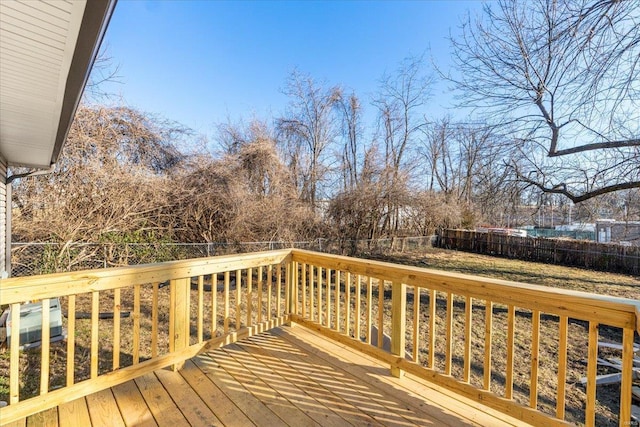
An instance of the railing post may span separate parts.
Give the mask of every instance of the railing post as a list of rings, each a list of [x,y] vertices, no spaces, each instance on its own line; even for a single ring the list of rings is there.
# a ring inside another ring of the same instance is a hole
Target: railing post
[[[405,354],[405,340],[406,318],[406,285],[402,283],[392,282],[392,312],[391,349],[391,353],[401,358],[403,358]],[[391,366],[391,375],[400,378],[403,376],[404,372],[403,370],[395,366]]]
[[[171,280],[170,285],[170,301],[169,352],[179,351],[189,346],[189,328],[190,278]],[[172,365],[172,369],[175,371],[182,368],[184,361],[180,361]]]

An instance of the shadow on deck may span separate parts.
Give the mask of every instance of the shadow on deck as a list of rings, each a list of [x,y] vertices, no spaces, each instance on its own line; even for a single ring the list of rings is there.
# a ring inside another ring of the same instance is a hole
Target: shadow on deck
[[[390,376],[388,365],[300,326],[275,329],[188,360],[180,371],[158,370],[117,386],[33,415],[11,425],[110,426],[181,426],[185,425],[202,426],[220,425],[231,426],[295,426],[320,425],[324,426],[369,425],[401,426],[523,425],[520,421],[408,374],[401,379]]]

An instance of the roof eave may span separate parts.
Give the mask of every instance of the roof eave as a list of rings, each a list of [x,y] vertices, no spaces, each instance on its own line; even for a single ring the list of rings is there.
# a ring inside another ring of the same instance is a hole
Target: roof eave
[[[91,71],[110,20],[117,0],[92,0],[87,2],[80,29],[76,46],[67,78],[66,85],[58,127],[51,158],[50,165],[40,165],[40,167],[47,167],[56,163],[64,145]]]

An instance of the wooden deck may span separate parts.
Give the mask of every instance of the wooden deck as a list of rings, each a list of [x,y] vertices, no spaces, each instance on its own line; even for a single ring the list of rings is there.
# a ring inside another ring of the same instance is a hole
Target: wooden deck
[[[262,426],[335,426],[354,425],[399,426],[524,425],[519,421],[465,398],[409,375],[399,380],[389,375],[389,368],[373,358],[343,346],[301,326],[279,328],[188,360],[181,371],[159,370],[112,388],[34,415],[13,425],[108,426],[209,426],[214,425],[237,426],[253,425]]]

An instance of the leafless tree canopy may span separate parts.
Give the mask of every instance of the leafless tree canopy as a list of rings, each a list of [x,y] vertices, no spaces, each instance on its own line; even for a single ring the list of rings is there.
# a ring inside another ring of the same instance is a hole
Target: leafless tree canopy
[[[174,142],[188,133],[184,128],[168,122],[164,122],[129,108],[81,107],[78,112],[54,175],[14,180],[14,202],[19,209],[15,212],[15,231],[19,239],[27,240],[84,241],[97,241],[127,234],[148,235],[163,232],[165,225],[162,213],[169,199],[167,193],[171,187],[169,175],[182,161],[184,156],[178,149]]]
[[[283,93],[290,99],[285,110],[275,118],[219,125],[216,140],[220,152],[212,152],[191,131],[180,125],[128,107],[81,106],[54,175],[13,179],[14,225],[17,240],[44,241],[153,242],[192,242],[291,241],[327,237],[350,240],[433,233],[437,227],[472,227],[480,223],[501,226],[546,225],[542,213],[548,207],[567,222],[607,216],[636,220],[640,215],[640,0],[527,0],[503,0],[487,4],[481,16],[466,19],[462,38],[452,41],[459,73],[450,77],[462,91],[461,104],[483,114],[463,122],[458,119],[429,117],[426,113],[434,80],[421,57],[404,59],[394,72],[383,75],[376,92],[366,99],[340,85],[323,83],[295,70],[286,81]],[[375,123],[365,123],[365,117],[375,117]]]
[[[309,202],[312,208],[316,209],[322,182],[328,172],[325,161],[328,147],[333,143],[337,135],[338,131],[334,108],[341,96],[339,87],[325,87],[313,80],[310,76],[294,71],[289,78],[284,93],[290,100],[288,110],[286,115],[277,119],[277,127],[283,141],[287,156],[289,160],[289,167],[294,175],[296,184],[301,193],[302,199]]]
[[[563,194],[576,203],[609,192],[640,187],[640,3],[636,0],[531,0],[525,1],[501,0],[485,5],[482,16],[468,18],[464,24],[462,39],[451,39],[457,71],[451,78],[463,93],[463,105],[471,107],[484,114],[485,118],[513,136],[514,144],[518,146],[525,162],[511,165],[521,180],[546,192]]]

